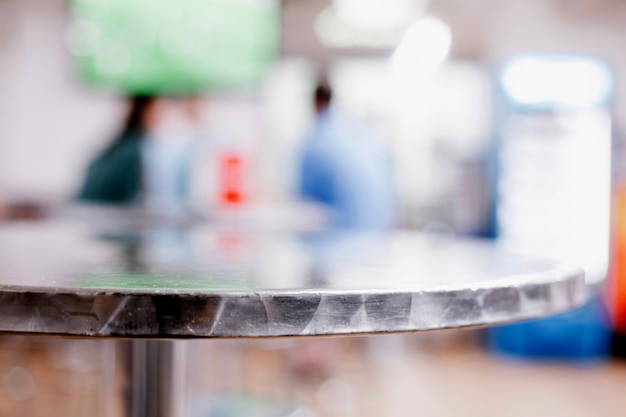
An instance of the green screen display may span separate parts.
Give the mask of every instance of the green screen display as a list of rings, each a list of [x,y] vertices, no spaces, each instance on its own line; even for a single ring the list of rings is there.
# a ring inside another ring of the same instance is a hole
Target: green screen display
[[[280,8],[277,0],[70,0],[72,22],[66,37],[66,43],[75,60],[79,76],[90,85],[107,88],[130,94],[190,94],[207,91],[250,88],[257,84],[276,57],[280,30]]]

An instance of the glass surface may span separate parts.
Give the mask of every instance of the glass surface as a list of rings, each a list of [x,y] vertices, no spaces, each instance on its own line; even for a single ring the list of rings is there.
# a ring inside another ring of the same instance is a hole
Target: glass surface
[[[206,225],[159,227],[148,227],[138,230],[109,228],[99,231],[83,223],[66,221],[3,225],[0,230],[0,285],[39,286],[57,288],[94,288],[177,292],[194,291],[334,290],[392,290],[429,288],[442,286],[459,287],[493,283],[503,284],[526,274],[538,274],[528,280],[541,280],[542,276],[558,270],[557,266],[547,261],[518,258],[486,242],[453,239],[406,232],[379,234],[336,232],[291,233],[282,231],[249,232]]]

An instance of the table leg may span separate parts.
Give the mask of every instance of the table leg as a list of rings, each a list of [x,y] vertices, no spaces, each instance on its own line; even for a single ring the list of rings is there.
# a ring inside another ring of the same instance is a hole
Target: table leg
[[[185,384],[186,374],[186,344],[182,341],[161,341],[133,340],[118,342],[119,350],[125,352],[126,361],[121,368],[126,375],[121,379],[127,381],[127,394],[124,399],[124,417],[185,417],[185,404],[186,388]]]

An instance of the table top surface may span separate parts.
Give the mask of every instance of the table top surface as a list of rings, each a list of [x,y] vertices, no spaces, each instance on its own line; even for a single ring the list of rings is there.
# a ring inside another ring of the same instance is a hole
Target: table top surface
[[[249,231],[203,225],[184,225],[98,232],[84,222],[56,221],[0,224],[0,332],[7,332],[96,337],[161,338],[307,336],[418,331],[488,325],[545,316],[580,305],[588,297],[583,271],[542,260],[517,257],[489,242],[460,240],[402,231],[388,233]]]

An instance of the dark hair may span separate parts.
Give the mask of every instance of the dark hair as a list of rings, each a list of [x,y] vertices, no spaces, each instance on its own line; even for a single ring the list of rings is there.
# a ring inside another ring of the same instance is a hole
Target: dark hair
[[[125,136],[130,133],[144,130],[144,117],[147,110],[155,101],[155,97],[144,95],[130,97],[130,110],[126,120],[126,122],[122,131],[122,136]]]
[[[332,97],[332,90],[329,85],[324,83],[320,83],[316,88],[314,94],[314,100],[317,105],[322,105],[327,106],[330,104]]]
[[[124,146],[130,141],[140,141],[142,140],[145,127],[144,124],[144,117],[147,110],[155,101],[155,97],[143,95],[129,97],[130,109],[124,125],[114,141],[103,151],[103,155],[108,155],[114,152],[120,147]]]
[[[90,165],[82,189],[79,194],[79,199],[84,200],[120,204],[133,202],[141,190],[141,151],[140,146],[145,137],[145,116],[148,109],[153,104],[155,99],[149,96],[135,96],[129,99],[130,109],[126,121],[121,131],[116,138]]]

